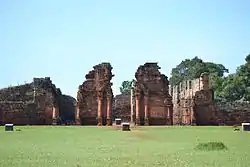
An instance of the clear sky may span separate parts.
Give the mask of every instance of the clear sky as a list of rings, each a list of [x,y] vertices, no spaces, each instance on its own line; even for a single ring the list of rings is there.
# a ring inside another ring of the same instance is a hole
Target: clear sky
[[[114,83],[113,90],[115,94],[119,93],[119,87],[124,80],[131,80],[138,66],[148,61],[160,62],[161,72],[169,76],[171,69],[185,59],[197,56],[207,61],[211,61],[225,65],[231,72],[235,72],[236,67],[244,63],[244,58],[250,51],[250,0],[244,0],[129,0],[0,0],[0,88],[32,81],[32,77],[50,77],[57,87],[60,87],[63,93],[76,96],[77,88],[85,79],[85,75],[96,63],[111,62],[115,76],[112,81]]]

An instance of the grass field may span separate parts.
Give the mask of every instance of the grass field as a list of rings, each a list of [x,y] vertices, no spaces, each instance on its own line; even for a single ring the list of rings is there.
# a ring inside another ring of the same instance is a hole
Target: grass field
[[[0,126],[0,166],[5,167],[97,167],[162,167],[166,166],[171,167],[211,167],[215,166],[222,167],[250,167],[250,133],[246,132],[235,132],[232,127],[139,127],[129,132],[123,132],[110,127],[96,127],[70,126],[66,127],[48,126],[24,126],[22,127],[14,127],[22,130],[11,132],[4,132],[4,128]],[[194,150],[197,144],[210,141],[216,141],[223,142],[228,148],[228,150],[220,151],[202,151]]]

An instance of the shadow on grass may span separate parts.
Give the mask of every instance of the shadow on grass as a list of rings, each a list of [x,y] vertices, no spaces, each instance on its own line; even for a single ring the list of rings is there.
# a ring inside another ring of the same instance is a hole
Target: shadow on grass
[[[195,150],[202,151],[217,151],[228,150],[227,146],[223,143],[221,142],[208,142],[204,143],[199,143],[195,148]]]

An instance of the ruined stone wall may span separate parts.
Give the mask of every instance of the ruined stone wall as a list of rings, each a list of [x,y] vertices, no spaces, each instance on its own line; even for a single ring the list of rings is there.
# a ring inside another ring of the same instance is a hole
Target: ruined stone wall
[[[114,75],[112,73],[112,66],[108,63],[102,63],[93,67],[93,70],[92,70],[85,76],[86,80],[79,87],[77,95],[77,103],[76,118],[77,124],[88,125],[94,125],[99,124],[97,125],[111,124],[111,117],[113,97],[113,93],[111,87],[112,85],[111,80]]]
[[[52,124],[53,111],[55,111],[55,119],[58,114],[58,90],[48,77],[45,78],[34,78],[32,83],[28,84],[0,89],[0,123],[2,124],[9,123],[13,123],[17,125],[40,124]]]
[[[204,81],[202,77],[191,81],[183,81],[180,85],[172,87],[170,92],[171,92],[173,99],[174,113],[173,120],[174,124],[187,125],[235,125],[240,124],[243,122],[250,122],[250,104],[247,102],[236,102],[216,101],[214,100],[212,87],[208,77]]]
[[[125,93],[117,95],[116,95],[114,99],[113,108],[113,118],[120,118],[123,120],[121,121],[130,122],[131,120],[131,94],[129,93]]]
[[[181,99],[189,99],[193,97],[197,91],[199,91],[203,89],[203,83],[201,83],[201,79],[200,78],[196,78],[198,79],[182,81],[179,85],[174,86],[170,88],[170,93],[172,97],[174,106],[175,105],[179,103],[177,102]],[[207,87],[207,89],[211,89],[212,87],[210,80],[208,80]]]
[[[213,90],[211,89],[211,85],[208,74],[206,73],[202,73],[204,74],[201,74],[200,78],[193,80],[189,80],[181,82],[180,84],[171,88],[170,92],[173,98],[173,120],[174,124],[187,125],[215,125],[216,123],[215,113],[215,109],[213,101]]]
[[[216,114],[218,119],[218,123],[221,125],[239,125],[244,122],[250,122],[250,103],[248,102],[233,102],[219,101],[215,101]]]
[[[59,123],[62,124],[73,124],[75,121],[76,102],[76,100],[75,98],[68,95],[66,95],[62,94],[59,99],[59,115],[60,119]]]
[[[206,90],[201,90],[196,92],[194,98],[193,115],[194,121],[193,123],[197,125],[218,125],[215,107],[213,99],[213,91],[210,89],[204,89]]]
[[[136,120],[136,124],[141,125],[172,125],[172,98],[169,93],[169,84],[167,76],[161,74],[159,70],[160,68],[157,63],[150,63],[148,62],[143,65],[139,66],[135,74],[136,81],[135,86],[135,92]]]

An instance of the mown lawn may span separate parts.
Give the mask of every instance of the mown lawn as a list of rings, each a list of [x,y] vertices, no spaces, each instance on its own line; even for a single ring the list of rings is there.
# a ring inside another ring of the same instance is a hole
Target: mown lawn
[[[22,131],[4,132],[4,127],[0,127],[0,166],[5,167],[97,167],[162,167],[166,166],[171,167],[211,167],[215,166],[222,167],[250,167],[250,133],[246,132],[235,132],[232,127],[142,127],[134,129],[130,132],[123,132],[110,127],[84,127],[70,126],[66,127],[46,126],[26,126],[22,127],[14,127]],[[197,144],[210,141],[216,141],[223,142],[228,148],[228,150],[222,151],[198,151],[194,149]]]

